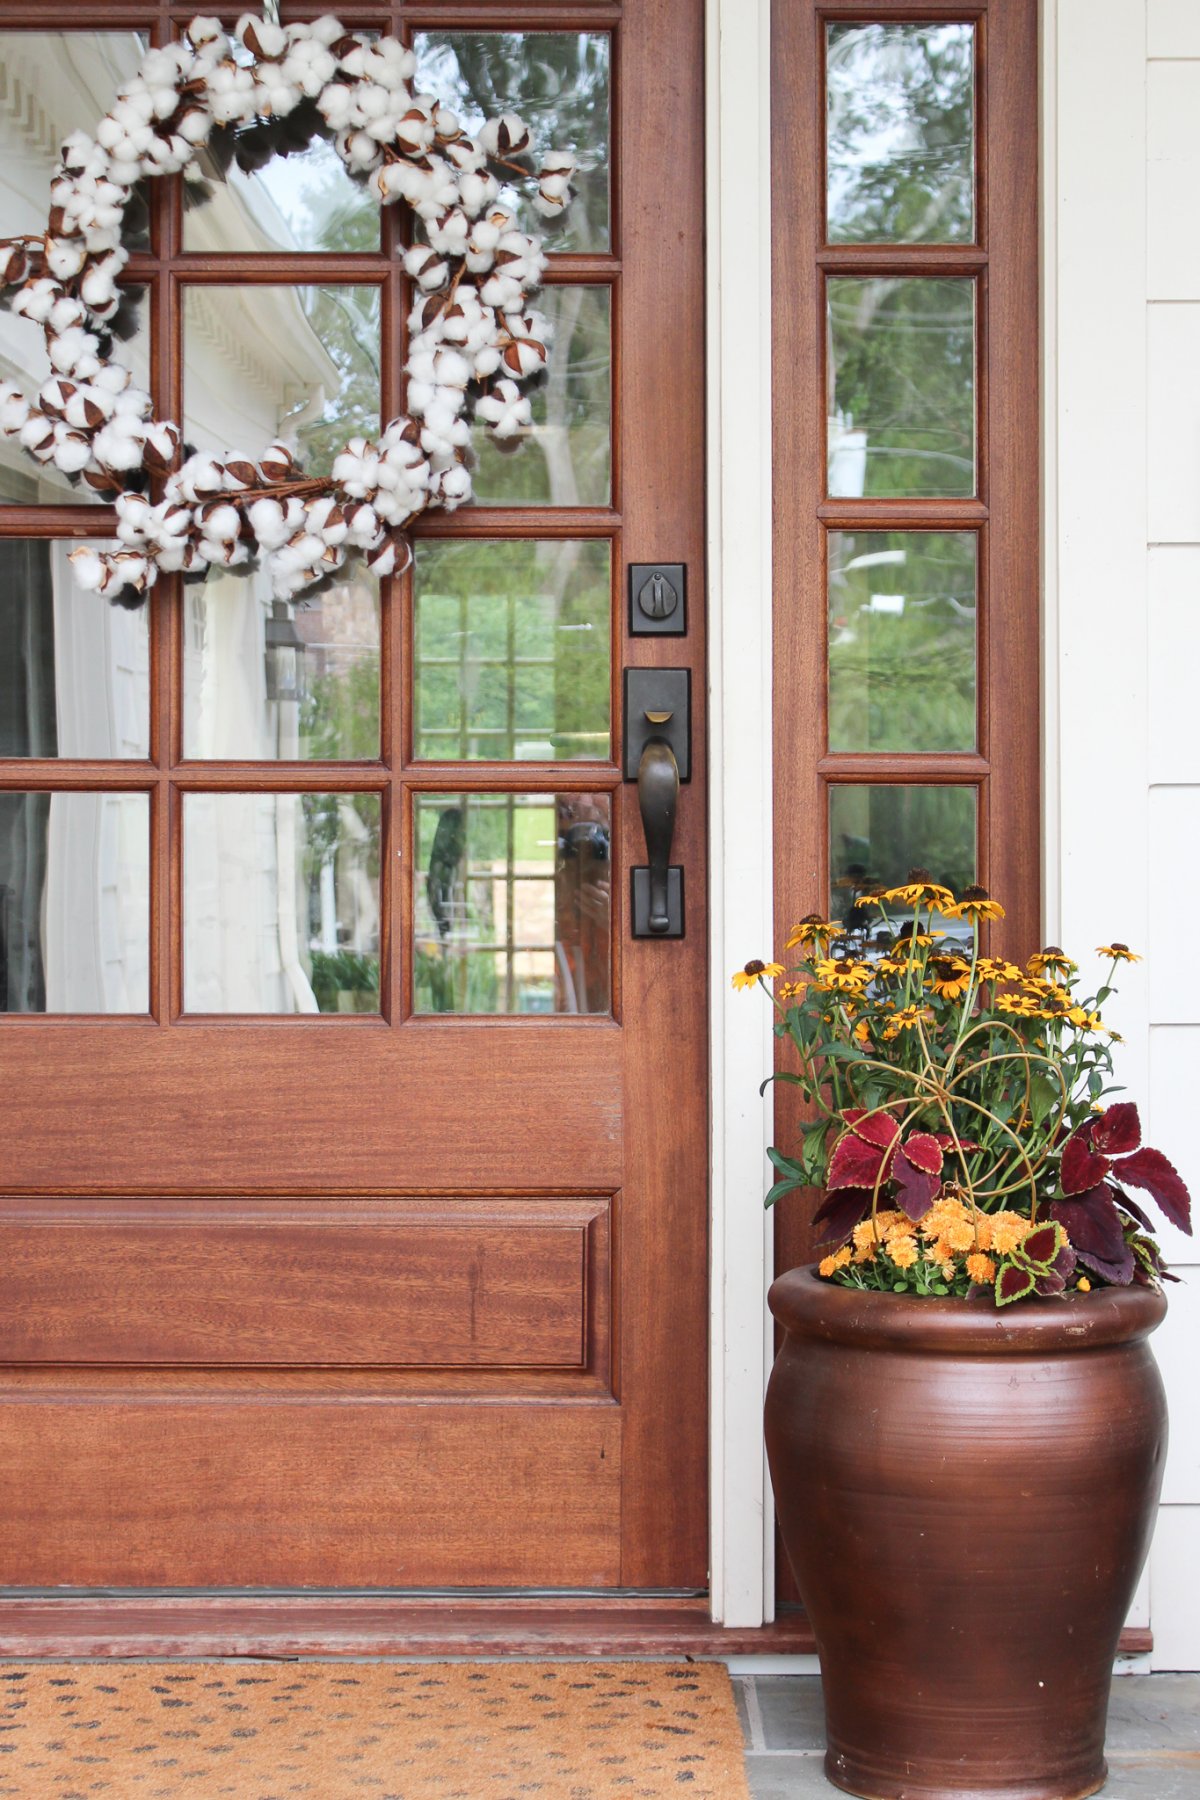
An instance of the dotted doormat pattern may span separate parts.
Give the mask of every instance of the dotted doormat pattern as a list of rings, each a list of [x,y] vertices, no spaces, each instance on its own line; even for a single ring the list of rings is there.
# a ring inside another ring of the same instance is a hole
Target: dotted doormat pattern
[[[535,1664],[101,1663],[0,1665],[0,1795],[5,1800],[429,1800],[748,1800],[740,1730],[727,1671],[719,1664],[571,1663]]]

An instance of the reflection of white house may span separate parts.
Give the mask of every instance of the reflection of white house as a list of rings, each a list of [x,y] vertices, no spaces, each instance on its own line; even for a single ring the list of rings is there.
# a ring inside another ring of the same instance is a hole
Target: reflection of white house
[[[314,876],[316,918],[311,920],[303,806],[298,797],[192,796],[185,812],[185,997],[191,1007],[207,1010],[306,1011],[317,1008],[308,970],[310,943],[369,952],[378,947],[378,900],[352,848],[364,829],[346,806],[347,867]],[[7,797],[0,819],[0,890],[8,891],[7,930],[39,943],[47,1010],[142,1011],[148,1006],[148,803],[145,795],[56,795],[49,804]],[[65,544],[58,541],[5,561],[0,606],[20,609],[27,659],[25,708],[56,715],[55,735],[12,744],[17,753],[137,759],[148,755],[149,653],[146,614],[111,607],[73,589]],[[321,413],[341,380],[294,287],[195,287],[187,298],[185,355],[185,433],[198,448],[255,451]],[[256,574],[211,578],[185,590],[185,754],[252,760],[299,757],[298,700],[268,698],[266,622],[272,608],[264,577]],[[91,128],[141,54],[134,33],[102,35],[5,34],[0,42],[0,213],[8,230],[44,229],[50,175],[60,142],[75,128]],[[264,180],[235,173],[187,216],[189,249],[295,247],[296,239]],[[17,444],[0,441],[0,500],[80,502],[90,497],[54,471],[42,478]],[[31,388],[48,368],[38,327],[0,312],[0,376]],[[342,613],[371,623],[373,597],[358,577],[320,597],[323,626],[304,635],[336,640]],[[147,328],[124,351],[139,382],[149,381]],[[14,990],[0,1004],[20,1007],[30,999]]]

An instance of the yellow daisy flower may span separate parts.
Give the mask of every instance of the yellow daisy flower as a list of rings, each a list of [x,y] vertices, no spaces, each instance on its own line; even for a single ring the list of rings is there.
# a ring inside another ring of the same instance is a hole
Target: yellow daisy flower
[[[735,990],[743,990],[753,987],[761,979],[775,979],[784,973],[783,965],[773,962],[765,963],[757,959],[752,959],[740,970],[735,972],[732,977],[732,984]]]
[[[927,983],[939,997],[952,1001],[960,999],[969,989],[971,982],[971,972],[970,965],[955,957],[934,956],[930,961],[925,979]]]
[[[1115,941],[1110,945],[1097,947],[1097,954],[1114,960],[1132,963],[1142,960],[1141,956],[1131,951],[1127,945],[1119,941]]]
[[[948,917],[959,919],[968,919],[974,923],[1005,918],[1003,905],[989,897],[986,889],[974,885],[966,888],[958,901],[943,908]]]
[[[917,868],[910,870],[904,882],[884,891],[882,898],[888,902],[896,902],[913,906],[927,904],[943,911],[953,903],[953,895],[947,887],[936,882],[928,870]]]
[[[1021,971],[1017,966],[1003,959],[980,957],[976,963],[977,974],[980,981],[997,982],[1015,982],[1021,978]]]
[[[1015,1016],[1030,1018],[1040,1016],[1036,1002],[1032,997],[1022,994],[1005,994],[997,997],[994,1004],[998,1011]]]
[[[832,937],[839,935],[842,928],[835,923],[823,920],[818,913],[810,913],[792,927],[786,942],[786,949],[816,945],[824,949]]]
[[[814,963],[814,972],[820,985],[830,990],[855,992],[861,989],[871,977],[873,971],[869,963],[855,961],[851,958],[828,959],[823,957]]]
[[[1027,966],[1029,973],[1035,976],[1042,976],[1049,972],[1056,975],[1060,974],[1065,977],[1076,972],[1077,966],[1059,946],[1049,945],[1028,959]]]

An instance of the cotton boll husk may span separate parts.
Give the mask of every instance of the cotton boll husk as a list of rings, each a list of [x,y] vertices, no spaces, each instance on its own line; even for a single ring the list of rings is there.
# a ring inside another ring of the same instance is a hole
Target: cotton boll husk
[[[519,154],[529,146],[531,139],[530,131],[519,116],[512,112],[487,121],[478,134],[479,142],[489,156],[508,158]]]
[[[66,403],[64,415],[68,424],[77,429],[90,431],[97,429],[111,416],[113,408],[112,396],[91,382],[79,385]]]

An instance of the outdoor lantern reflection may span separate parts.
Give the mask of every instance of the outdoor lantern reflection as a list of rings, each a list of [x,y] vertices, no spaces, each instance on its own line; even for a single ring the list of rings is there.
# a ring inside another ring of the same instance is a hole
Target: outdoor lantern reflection
[[[288,602],[274,599],[265,627],[265,670],[266,696],[268,700],[297,703],[303,698],[305,642],[298,632]]]

